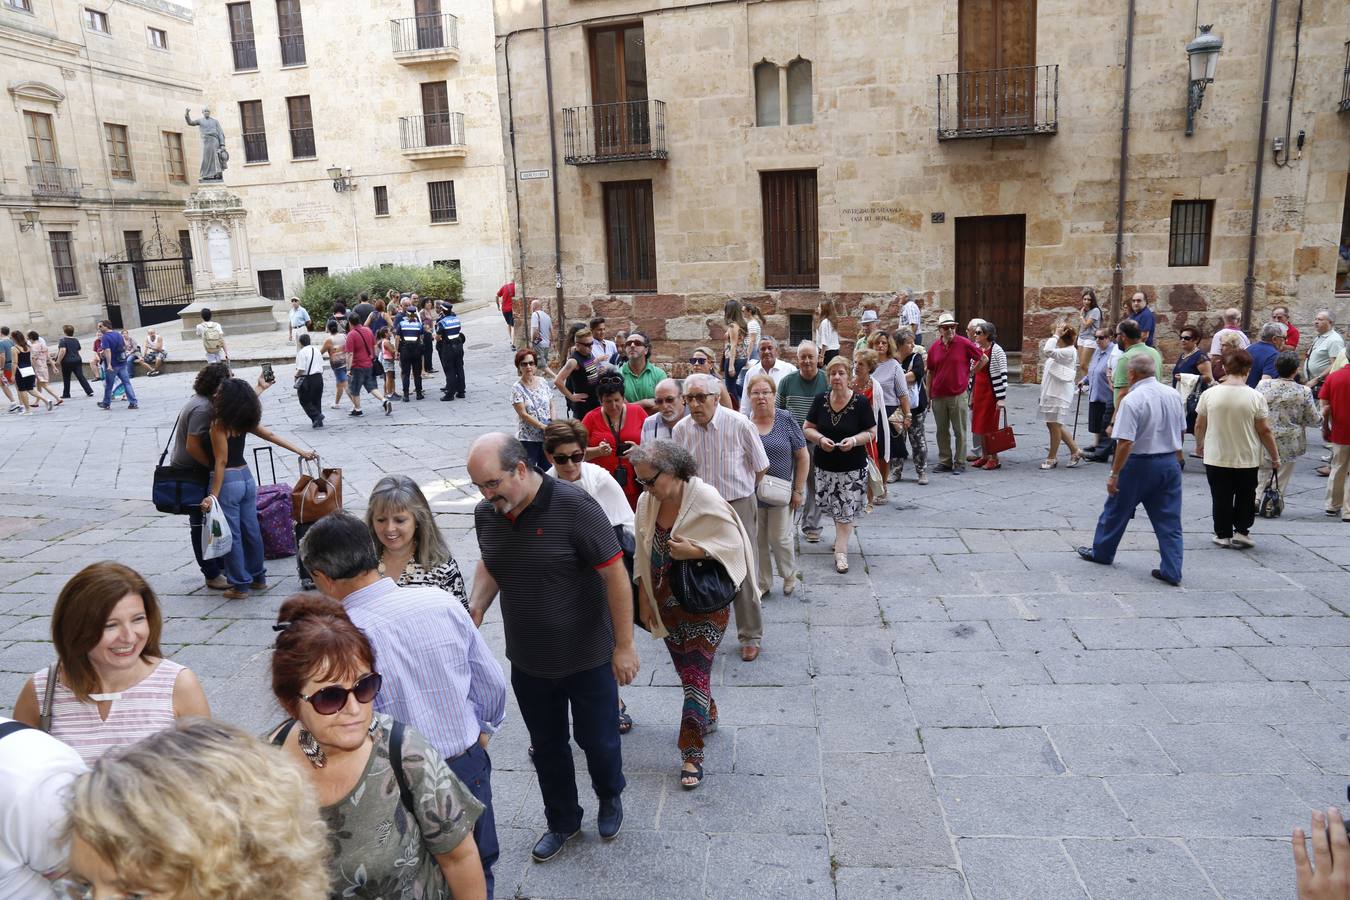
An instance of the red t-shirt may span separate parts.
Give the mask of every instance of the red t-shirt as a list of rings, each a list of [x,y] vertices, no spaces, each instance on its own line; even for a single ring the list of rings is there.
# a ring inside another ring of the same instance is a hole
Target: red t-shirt
[[[1346,366],[1328,376],[1324,381],[1319,392],[1319,400],[1328,404],[1330,408],[1331,428],[1331,442],[1338,445],[1350,445],[1350,366]]]
[[[372,352],[375,346],[375,337],[368,327],[358,324],[354,324],[350,326],[346,341],[345,348],[351,357],[350,369],[367,369],[373,367],[373,357]]]
[[[931,379],[929,393],[934,398],[958,396],[967,390],[971,364],[978,362],[984,357],[978,345],[963,336],[955,335],[950,345],[945,345],[941,339],[934,341],[927,349],[927,368]]]
[[[624,470],[622,487],[631,507],[635,508],[640,489],[636,481],[636,474],[631,463],[617,455],[620,448],[615,446],[615,440],[602,408],[597,407],[584,416],[582,422],[590,434],[589,447],[596,447],[607,441],[616,452],[595,459],[594,463],[612,474],[619,469]],[[639,404],[629,403],[626,408],[623,424],[619,431],[619,440],[637,444],[641,442],[643,423],[648,416]]]
[[[506,283],[498,290],[497,295],[501,300],[501,312],[512,312],[515,289],[514,283]]]
[[[1286,349],[1293,349],[1297,347],[1300,339],[1300,335],[1298,329],[1291,324],[1287,325],[1286,341],[1285,339]]]

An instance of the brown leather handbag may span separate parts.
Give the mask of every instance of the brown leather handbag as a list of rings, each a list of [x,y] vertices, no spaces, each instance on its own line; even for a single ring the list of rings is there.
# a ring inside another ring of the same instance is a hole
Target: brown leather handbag
[[[324,516],[342,509],[342,470],[338,468],[323,468],[320,460],[316,460],[313,466],[318,475],[312,475],[309,470],[309,463],[301,459],[301,476],[292,489],[292,517],[296,523],[305,524],[316,522]]]

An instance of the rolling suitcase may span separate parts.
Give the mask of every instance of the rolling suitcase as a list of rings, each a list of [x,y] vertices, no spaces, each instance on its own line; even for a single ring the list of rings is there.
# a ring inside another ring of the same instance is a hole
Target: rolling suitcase
[[[257,510],[260,527],[262,533],[265,559],[276,559],[295,556],[297,547],[295,534],[292,522],[292,488],[289,484],[277,483],[273,450],[269,446],[254,448],[254,459],[258,477]],[[259,452],[264,449],[268,450],[273,483],[262,484]]]

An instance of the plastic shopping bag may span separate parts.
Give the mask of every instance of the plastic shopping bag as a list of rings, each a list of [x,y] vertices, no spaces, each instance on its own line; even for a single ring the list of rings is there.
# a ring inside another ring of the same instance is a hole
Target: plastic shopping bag
[[[202,539],[202,559],[212,559],[222,557],[228,554],[232,546],[233,536],[218,499],[203,516]]]

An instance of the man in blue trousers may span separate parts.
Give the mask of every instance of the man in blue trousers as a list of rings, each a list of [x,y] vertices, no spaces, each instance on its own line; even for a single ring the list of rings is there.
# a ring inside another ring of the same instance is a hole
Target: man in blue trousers
[[[1184,460],[1182,446],[1185,412],[1178,392],[1156,380],[1156,363],[1149,353],[1129,357],[1127,373],[1130,388],[1122,399],[1111,434],[1117,443],[1113,465],[1107,481],[1108,498],[1097,525],[1093,546],[1076,548],[1083,560],[1110,565],[1129,522],[1141,502],[1147,512],[1158,540],[1161,554],[1161,567],[1152,571],[1151,576],[1174,586],[1180,585],[1183,556],[1181,517],[1182,494],[1181,465]]]

